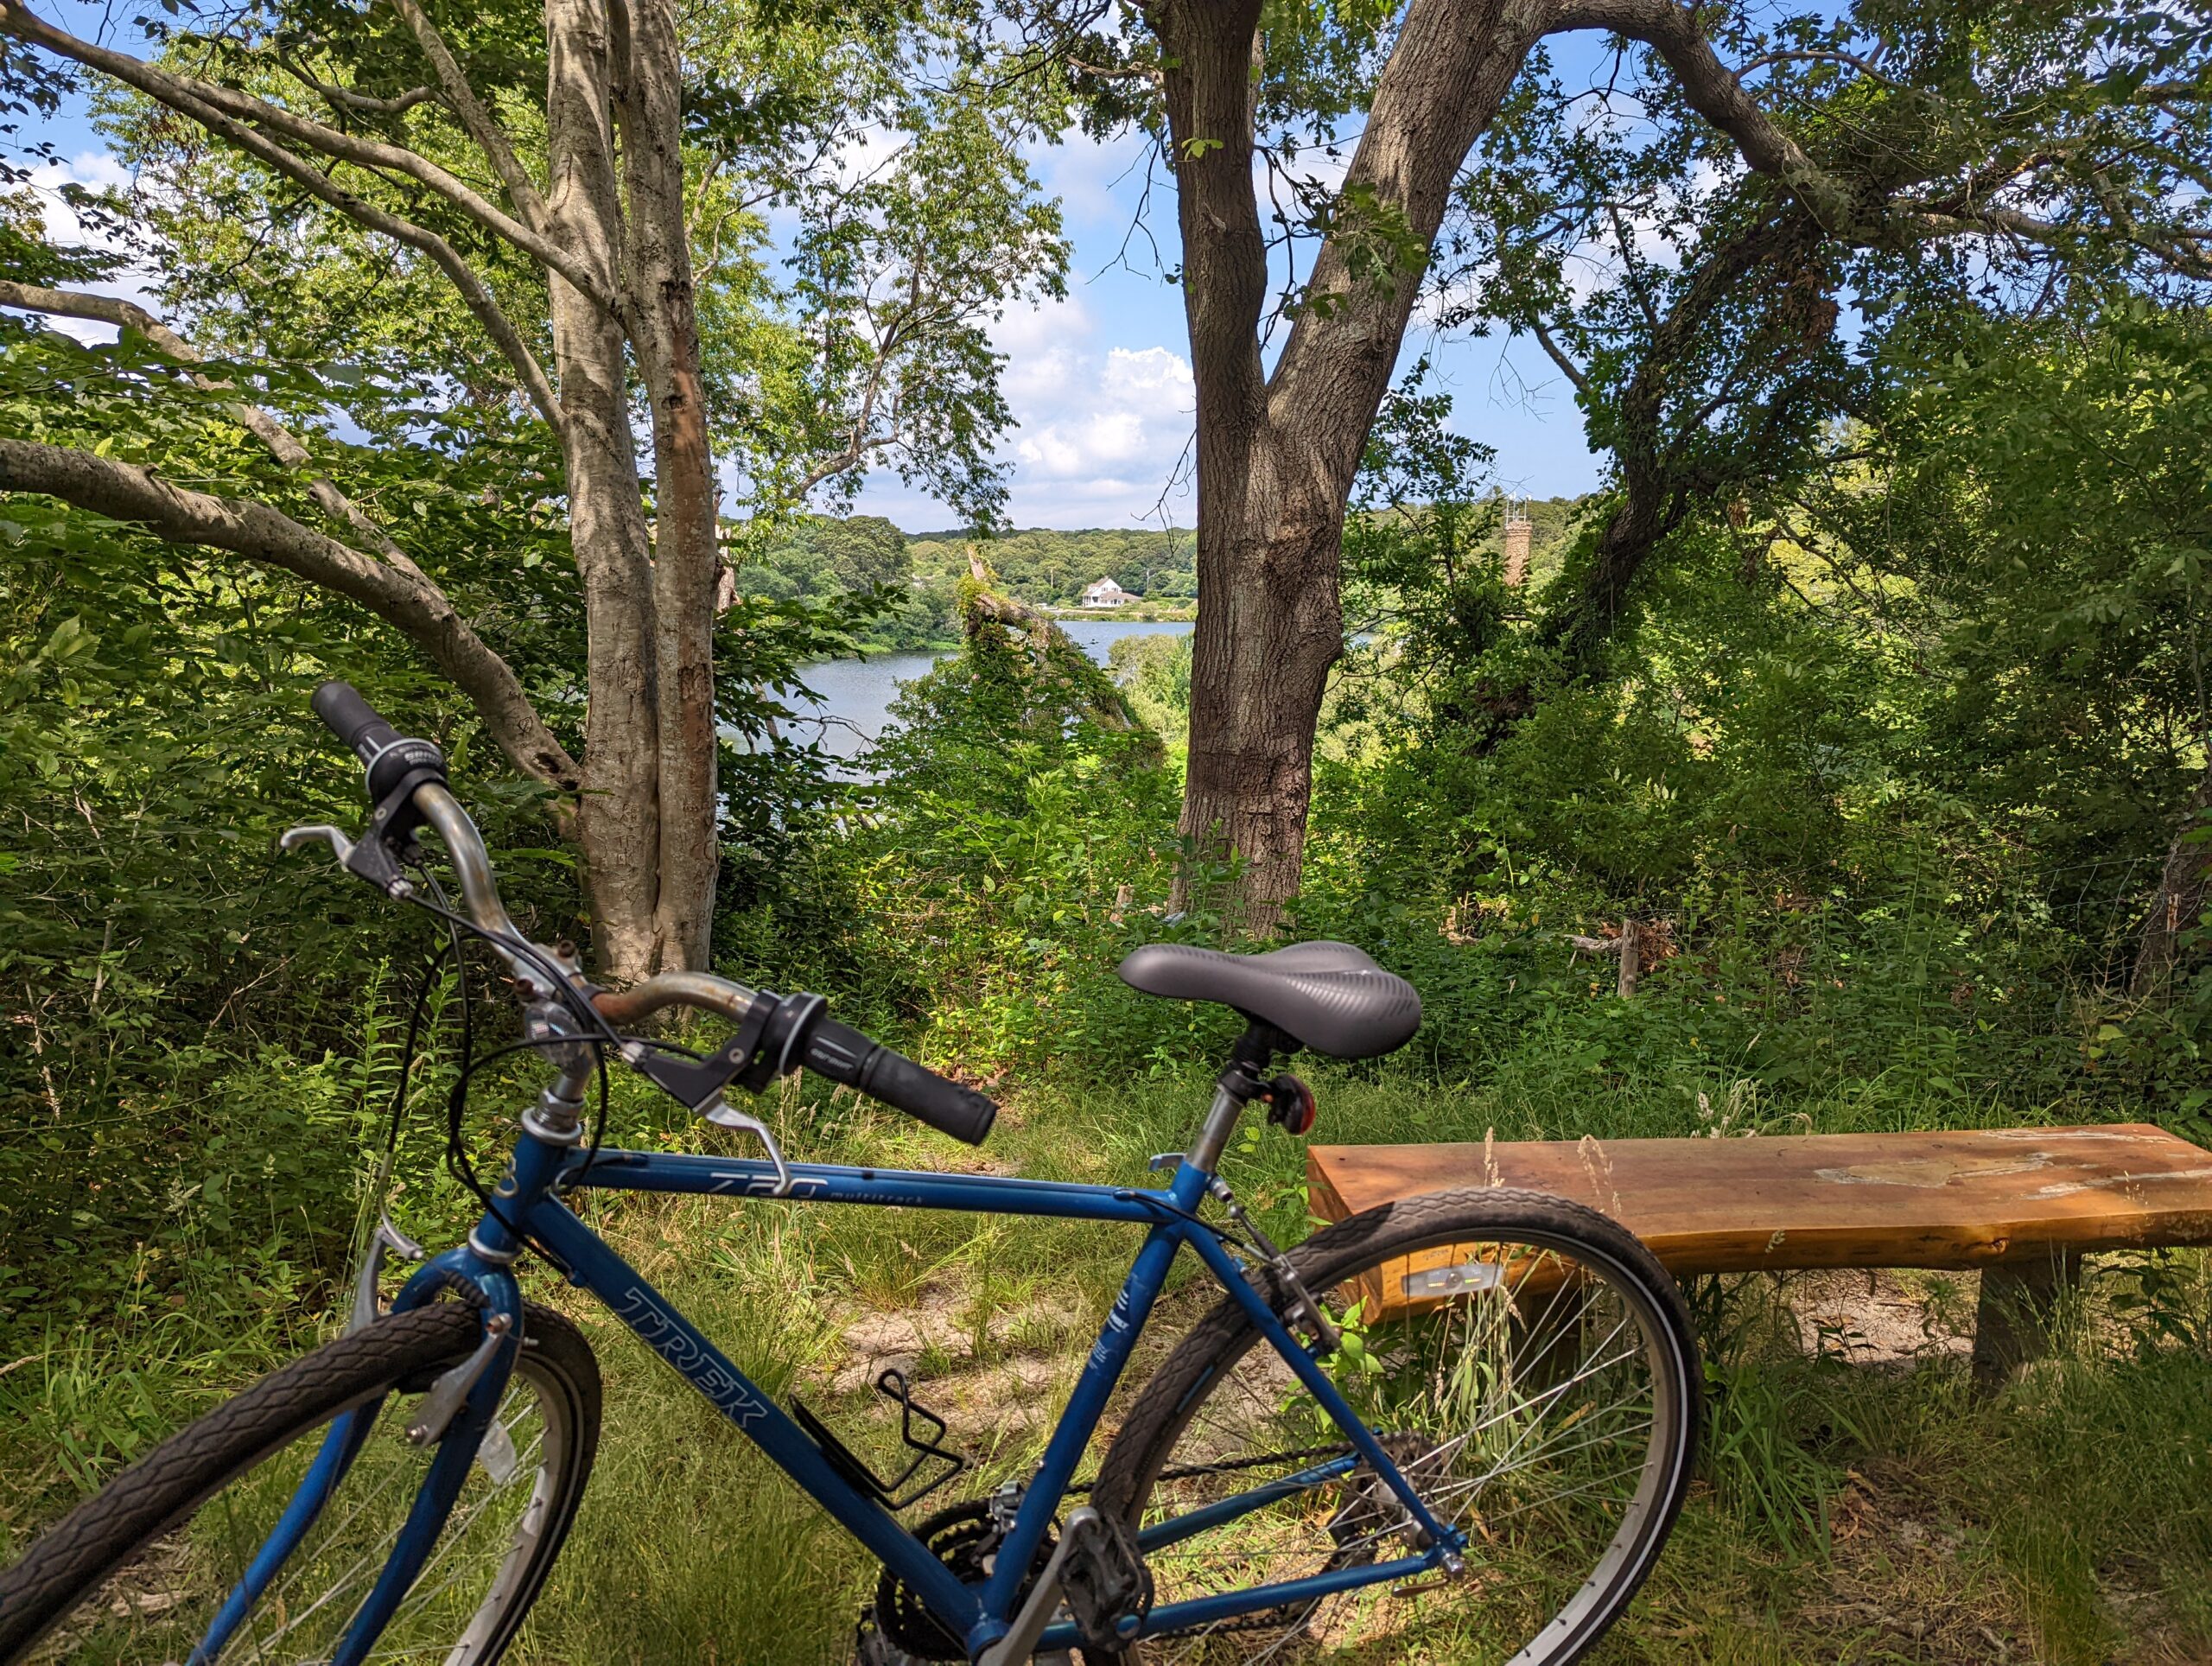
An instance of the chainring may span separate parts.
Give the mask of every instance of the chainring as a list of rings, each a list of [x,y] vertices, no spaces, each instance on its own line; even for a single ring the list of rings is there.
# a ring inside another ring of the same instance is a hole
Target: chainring
[[[915,1536],[962,1583],[977,1584],[988,1576],[1002,1535],[986,1500],[976,1500],[950,1506],[925,1518],[914,1529]],[[874,1607],[876,1625],[899,1649],[920,1660],[965,1662],[969,1656],[964,1639],[956,1637],[929,1609],[920,1596],[886,1567],[880,1577]],[[1057,1535],[1048,1530],[1037,1549],[1023,1593],[1042,1571],[1056,1544]]]

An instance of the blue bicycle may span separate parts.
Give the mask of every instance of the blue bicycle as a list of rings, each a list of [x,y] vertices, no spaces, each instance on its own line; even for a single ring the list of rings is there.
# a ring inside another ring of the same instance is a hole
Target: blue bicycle
[[[517,1639],[575,1515],[599,1440],[601,1387],[589,1346],[567,1318],[523,1299],[514,1267],[531,1252],[598,1299],[848,1529],[883,1570],[858,1643],[861,1661],[1280,1661],[1355,1649],[1363,1657],[1565,1663],[1592,1649],[1650,1570],[1678,1511],[1692,1466],[1698,1408],[1689,1326],[1675,1284],[1634,1238],[1601,1215],[1561,1199],[1498,1188],[1435,1193],[1329,1225],[1287,1254],[1270,1241],[1216,1172],[1237,1120],[1255,1104],[1293,1135],[1311,1128],[1314,1101],[1279,1055],[1379,1056],[1406,1042],[1421,1021],[1416,993],[1349,944],[1311,942],[1248,956],[1157,944],[1130,954],[1120,974],[1141,991],[1229,1005],[1246,1019],[1201,1126],[1160,1186],[1082,1185],[787,1162],[769,1128],[725,1097],[806,1068],[976,1144],[988,1133],[994,1105],[829,1017],[820,996],[780,996],[699,973],[662,974],[620,994],[594,988],[567,951],[528,941],[501,906],[486,852],[431,744],[400,737],[347,685],[325,684],[315,709],[365,764],[371,816],[358,843],[329,826],[294,829],[285,846],[326,839],[350,872],[489,944],[522,994],[522,1040],[550,1071],[467,1243],[428,1258],[385,1218],[360,1272],[350,1330],[179,1432],[53,1528],[0,1580],[0,1661],[493,1662],[509,1651],[563,1659]],[[877,1383],[900,1404],[910,1458],[901,1476],[878,1475],[810,1408],[778,1405],[573,1212],[569,1199],[592,1188],[1052,1217],[1128,1226],[1141,1243],[1060,1419],[1033,1467],[973,1499],[918,1512],[963,1466],[899,1373]],[[760,1160],[601,1148],[607,1069],[636,1069],[704,1118],[759,1141]],[[1118,1385],[1176,1256],[1189,1250],[1225,1294],[1133,1395]],[[672,1007],[721,1014],[735,1032],[703,1058],[632,1032]],[[423,862],[420,832],[441,842],[461,895],[457,909]],[[422,1262],[384,1312],[378,1275],[391,1253]]]

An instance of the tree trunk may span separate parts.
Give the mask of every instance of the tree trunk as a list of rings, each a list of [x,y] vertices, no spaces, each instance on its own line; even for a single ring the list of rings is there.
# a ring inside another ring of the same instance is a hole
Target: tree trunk
[[[1419,290],[1427,246],[1437,232],[1458,167],[1497,111],[1544,18],[1529,0],[1418,0],[1409,8],[1346,176],[1345,201],[1377,203],[1384,226],[1356,228],[1367,239],[1395,218],[1408,253],[1381,274],[1347,256],[1333,236],[1315,258],[1309,305],[1299,313],[1272,378],[1263,369],[1258,331],[1269,287],[1266,245],[1253,183],[1259,5],[1249,0],[1155,0],[1145,12],[1161,44],[1185,270],[1182,277],[1196,390],[1198,612],[1193,649],[1191,747],[1180,830],[1201,860],[1234,855],[1244,866],[1226,911],[1253,934],[1271,932],[1300,882],[1315,734],[1330,669],[1342,652],[1339,542],[1354,476]]]
[[[1579,590],[1572,602],[1545,620],[1541,639],[1559,651],[1560,671],[1570,678],[1593,675],[1599,668],[1601,656],[1620,620],[1630,586],[1662,540],[1681,525],[1688,503],[1680,484],[1665,480],[1650,458],[1655,447],[1621,451],[1623,495],[1598,536]]]
[[[1202,477],[1197,571],[1201,603],[1193,642],[1191,734],[1185,797],[1179,830],[1202,857],[1234,854],[1243,868],[1225,912],[1254,936],[1271,933],[1299,887],[1311,789],[1313,747],[1329,672],[1343,650],[1339,583],[1342,506],[1326,496],[1289,509],[1276,469],[1257,458],[1243,469],[1243,493],[1226,505],[1207,503]]]
[[[1618,499],[1591,549],[1573,595],[1544,619],[1538,639],[1555,654],[1550,674],[1564,682],[1599,675],[1635,582],[1662,542],[1680,528],[1694,506],[1758,479],[1764,462],[1756,427],[1729,449],[1694,450],[1686,442],[1702,432],[1707,410],[1683,401],[1683,389],[1698,385],[1688,366],[1706,345],[1715,315],[1765,273],[1776,285],[1802,270],[1822,239],[1820,226],[1795,204],[1783,200],[1771,213],[1718,245],[1699,263],[1687,288],[1655,328],[1648,349],[1605,409],[1600,438],[1618,461]],[[1468,716],[1477,752],[1494,751],[1539,706],[1542,690],[1534,680],[1493,689]],[[1767,368],[1775,350],[1754,336],[1741,368]]]
[[[2206,841],[2207,811],[2212,811],[2212,769],[2209,769],[2190,799],[2187,811],[2173,841],[2140,938],[2130,981],[2130,992],[2138,996],[2148,995],[2164,979],[2177,952],[2183,935],[2194,928],[2212,897],[2212,842]]]
[[[704,968],[708,962],[718,862],[713,632],[717,575],[717,493],[708,430],[683,194],[680,48],[675,0],[632,0],[622,104],[624,172],[627,182],[630,231],[628,285],[635,309],[632,334],[652,412],[657,515],[652,570],[659,792],[658,891],[653,921],[658,963],[666,967]]]
[[[660,961],[656,925],[661,835],[654,581],[626,396],[623,330],[619,323],[558,276],[549,276],[553,340],[561,402],[571,539],[582,584],[587,623],[588,704],[580,829],[597,961],[607,974],[625,982],[650,974]],[[549,235],[616,289],[622,240],[608,99],[608,23],[603,0],[546,0],[549,57],[547,220]]]

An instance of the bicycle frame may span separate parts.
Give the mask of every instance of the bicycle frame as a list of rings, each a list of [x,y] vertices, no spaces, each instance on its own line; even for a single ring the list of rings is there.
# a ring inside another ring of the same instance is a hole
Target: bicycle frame
[[[328,824],[291,829],[283,847],[322,838],[344,865],[393,898],[410,898],[393,811],[410,805],[447,848],[474,926],[502,956],[550,1039],[575,1038],[560,1079],[524,1119],[509,1166],[467,1244],[431,1259],[405,1283],[393,1311],[418,1307],[450,1291],[483,1316],[484,1337],[467,1363],[442,1375],[410,1437],[438,1447],[374,1587],[349,1622],[331,1666],[359,1666],[375,1645],[429,1557],[503,1395],[521,1344],[522,1299],[512,1265],[531,1247],[597,1298],[875,1555],[978,1657],[1012,1630],[1017,1599],[1179,1251],[1187,1243],[1344,1434],[1352,1452],[1139,1531],[1140,1550],[1179,1542],[1367,1465],[1406,1508],[1413,1555],[1159,1606],[1121,1634],[1126,1642],[1458,1564],[1465,1538],[1436,1518],[1332,1381],[1323,1362],[1281,1322],[1218,1231],[1198,1218],[1224,1141],[1252,1092],[1232,1093],[1224,1077],[1205,1127],[1164,1190],[783,1162],[766,1128],[751,1120],[773,1163],[618,1150],[583,1158],[576,1115],[588,1045],[620,1038],[609,1027],[677,1004],[753,1023],[760,993],[699,972],[664,973],[620,995],[583,983],[568,951],[530,944],[501,904],[481,836],[447,785],[442,754],[427,742],[404,740],[347,684],[327,684],[315,693],[316,712],[365,764],[376,812],[360,845]],[[846,1478],[807,1433],[564,1205],[569,1191],[634,1190],[1058,1218],[1143,1227],[1144,1239],[982,1584],[964,1585],[874,1497]],[[340,1412],[276,1524],[191,1656],[212,1660],[307,1533],[346,1476],[379,1408],[372,1402]],[[1294,1041],[1252,1018],[1247,1066]],[[696,1092],[670,1091],[709,1115],[736,1064]],[[1062,1650],[1080,1641],[1073,1625],[1046,1629],[1037,1650]],[[586,1001],[597,1027],[585,1033],[555,1021]],[[777,1075],[801,1062],[862,1088],[866,1084],[809,1056],[779,1060]],[[908,1105],[922,1120],[957,1132],[963,1124]],[[362,1284],[365,1313],[374,1313],[373,1260]],[[931,1075],[908,1059],[897,1061],[908,1079]],[[741,1028],[749,1051],[763,1032]]]
[[[495,1201],[466,1246],[435,1258],[411,1278],[395,1307],[414,1307],[457,1283],[480,1290],[488,1312],[518,1312],[518,1294],[508,1266],[527,1243],[599,1300],[880,1560],[976,1656],[1008,1631],[1022,1577],[1035,1558],[1180,1248],[1188,1243],[1342,1432],[1354,1452],[1141,1529],[1141,1550],[1176,1543],[1348,1472],[1364,1461],[1402,1502],[1424,1547],[1397,1558],[1158,1606],[1126,1636],[1129,1641],[1432,1570],[1456,1560],[1465,1538],[1434,1517],[1332,1380],[1321,1360],[1278,1319],[1236,1256],[1195,1213],[1214,1176],[1185,1157],[1164,1190],[826,1165],[791,1164],[788,1203],[938,1209],[1096,1221],[1146,1229],[1137,1256],[1028,1485],[988,1580],[965,1586],[878,1501],[846,1480],[796,1422],[562,1201],[569,1190],[644,1191],[762,1199],[779,1184],[771,1164],[745,1160],[607,1149],[585,1167],[581,1153],[524,1131]],[[386,1580],[364,1606],[335,1661],[365,1656],[435,1538],[445,1505],[428,1523],[410,1517],[385,1570],[399,1587],[380,1606]],[[505,1379],[511,1347],[480,1385],[447,1442],[424,1491],[429,1495],[455,1460],[464,1471]],[[1081,1640],[1065,1622],[1046,1631],[1039,1651],[1071,1649]]]

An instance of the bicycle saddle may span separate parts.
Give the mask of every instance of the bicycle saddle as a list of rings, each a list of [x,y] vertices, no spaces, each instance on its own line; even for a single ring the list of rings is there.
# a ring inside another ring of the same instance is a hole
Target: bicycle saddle
[[[1407,981],[1384,970],[1359,948],[1338,941],[1299,943],[1260,954],[1233,954],[1181,944],[1155,944],[1140,947],[1122,960],[1117,973],[1131,988],[1161,997],[1217,1002],[1281,1030],[1310,1051],[1346,1059],[1377,1056],[1402,1046],[1418,1028],[1422,1014],[1420,995]]]

